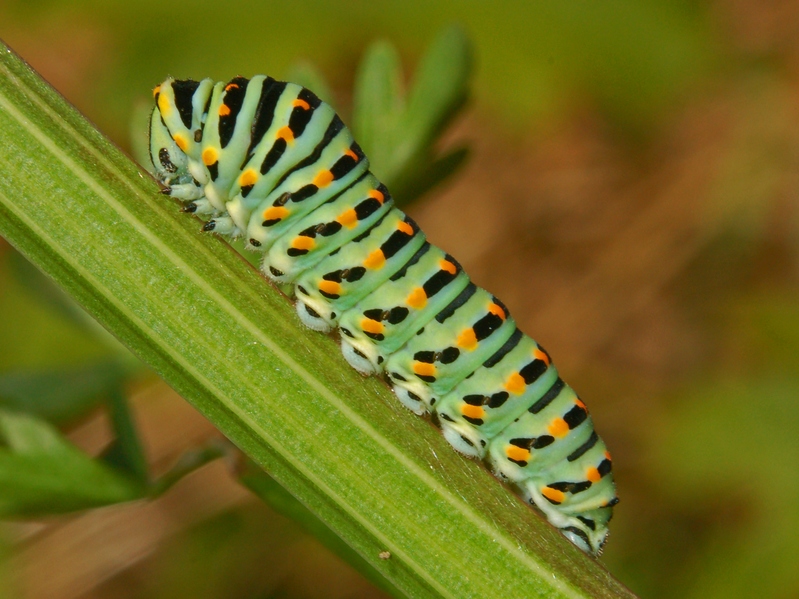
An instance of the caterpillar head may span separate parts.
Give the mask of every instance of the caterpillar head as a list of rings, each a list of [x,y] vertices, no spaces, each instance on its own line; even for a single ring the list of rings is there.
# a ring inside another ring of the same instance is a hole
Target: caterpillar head
[[[209,78],[200,81],[167,79],[155,88],[153,94],[155,106],[151,117],[150,128],[150,157],[159,180],[169,185],[200,184],[207,184],[207,170],[201,161],[203,127],[208,105],[215,88],[214,84]],[[223,84],[218,85],[220,91]]]
[[[150,131],[150,157],[158,180],[166,184],[174,182],[181,182],[190,176],[188,170],[188,157],[178,146],[172,138],[160,115],[160,112],[156,106],[151,116]]]

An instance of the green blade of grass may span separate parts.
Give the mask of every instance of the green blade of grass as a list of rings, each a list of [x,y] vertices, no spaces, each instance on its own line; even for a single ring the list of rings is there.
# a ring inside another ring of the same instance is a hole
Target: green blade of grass
[[[10,51],[0,46],[0,233],[165,379],[234,442],[340,536],[403,593],[413,597],[629,597],[633,596],[595,561],[582,554],[481,467],[456,455],[430,424],[403,411],[382,382],[362,378],[344,364],[333,339],[302,329],[287,300],[221,240],[198,234],[199,222],[180,213],[177,205],[157,193],[156,183],[120,152]],[[392,553],[389,561],[378,558],[382,550]]]

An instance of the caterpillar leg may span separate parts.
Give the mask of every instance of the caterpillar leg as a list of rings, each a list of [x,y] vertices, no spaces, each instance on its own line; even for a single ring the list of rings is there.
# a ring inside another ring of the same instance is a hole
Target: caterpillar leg
[[[345,336],[346,332],[342,329],[341,347],[343,356],[352,367],[366,376],[374,375],[381,371],[381,365],[384,359],[377,349],[373,344],[356,341]]]
[[[481,434],[475,427],[465,423],[454,421],[448,417],[445,413],[439,414],[439,419],[443,435],[454,449],[465,456],[474,458],[481,459],[485,456],[487,443]]]
[[[183,209],[184,212],[192,213],[200,215],[208,215],[217,213],[215,207],[204,197],[193,201],[185,205]]]
[[[330,316],[321,314],[302,299],[298,298],[295,304],[295,308],[302,323],[307,327],[313,330],[326,333],[334,329],[335,323]]]
[[[202,189],[192,183],[185,184],[174,184],[169,187],[169,195],[174,198],[183,201],[193,201],[203,197]]]
[[[226,215],[221,215],[214,218],[206,223],[203,228],[204,231],[212,231],[217,234],[232,238],[235,238],[239,236],[241,232],[230,217]]]
[[[402,404],[404,406],[416,415],[422,415],[428,412],[424,399],[409,389],[394,383],[392,388],[396,396]]]

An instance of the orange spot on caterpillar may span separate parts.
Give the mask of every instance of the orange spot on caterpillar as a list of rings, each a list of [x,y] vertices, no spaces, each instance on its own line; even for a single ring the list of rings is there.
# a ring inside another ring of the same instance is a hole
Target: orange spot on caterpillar
[[[578,398],[575,400],[575,404],[579,407],[587,412],[587,408],[583,401]]]
[[[497,304],[493,303],[489,305],[488,310],[491,313],[497,316],[504,321],[507,317],[505,311]]]
[[[473,328],[468,328],[461,332],[457,339],[456,343],[460,347],[471,351],[477,348],[478,342],[476,335]]]
[[[341,225],[351,229],[357,225],[358,219],[356,211],[353,209],[349,209],[343,213],[335,220],[341,224]]]
[[[411,236],[413,233],[413,228],[408,223],[404,221],[400,221],[397,225],[397,229],[407,235]]]
[[[561,491],[548,487],[544,487],[541,491],[542,495],[554,503],[558,504],[563,502],[565,498],[565,494]]]
[[[215,148],[209,147],[204,149],[202,153],[202,161],[206,166],[210,166],[218,161],[218,154]]]
[[[154,99],[160,92],[161,88],[160,84],[153,89],[153,95]]]
[[[303,109],[303,110],[307,110],[310,109],[310,105],[305,101],[301,99],[298,98],[293,101],[292,104],[293,107],[299,107]]]
[[[358,161],[358,157],[356,153],[352,150],[348,149],[343,153],[347,156],[351,158],[356,162]]]
[[[292,143],[294,140],[294,136],[293,132],[290,127],[285,126],[277,131],[276,135],[276,139],[284,139],[288,143]]]
[[[384,330],[384,326],[382,323],[369,318],[364,318],[361,322],[361,327],[364,332],[374,334],[381,334]]]
[[[264,211],[262,216],[264,220],[281,220],[290,214],[289,210],[284,207],[280,206],[273,206],[268,208]]]
[[[414,362],[413,369],[414,373],[421,376],[435,376],[437,371],[435,365],[433,364],[422,362]]]
[[[522,448],[512,444],[507,444],[505,451],[508,458],[517,462],[522,461],[529,461],[531,454],[529,450]]]
[[[315,240],[310,237],[300,235],[294,238],[292,242],[291,247],[296,249],[303,250],[308,250],[312,249],[315,245]]]
[[[186,138],[181,134],[174,134],[173,138],[177,146],[184,152],[186,152],[188,147],[188,142]]]
[[[252,169],[248,169],[243,172],[239,180],[240,187],[245,187],[252,186],[256,183],[258,179],[258,175],[256,170]]]
[[[415,309],[422,309],[426,305],[427,299],[426,293],[422,287],[417,287],[410,293],[406,299],[406,303],[411,307]]]
[[[526,384],[524,378],[517,372],[513,372],[509,377],[505,385],[505,388],[507,391],[516,395],[520,395],[525,392]]]
[[[464,416],[471,418],[478,419],[483,418],[485,414],[485,409],[481,406],[476,406],[464,403],[461,407],[461,411]]]
[[[319,188],[323,188],[329,185],[334,179],[333,173],[329,170],[323,170],[318,173],[312,182]]]
[[[218,112],[220,117],[224,117],[230,115],[231,111],[229,107],[225,104],[224,103],[220,105],[219,110]]]
[[[586,470],[586,479],[593,483],[597,482],[602,478],[597,468],[591,467]]]
[[[341,295],[341,286],[338,282],[325,280],[322,280],[318,286],[319,290],[330,295]]]
[[[607,451],[605,451],[604,454],[605,458],[610,461],[612,461],[610,453]]]
[[[457,271],[456,266],[451,262],[447,260],[442,259],[439,264],[440,268],[450,274],[454,275]]]
[[[550,364],[550,360],[546,353],[542,351],[538,348],[535,348],[533,352],[534,359],[543,361],[548,367]]]
[[[385,258],[384,254],[381,249],[378,248],[369,254],[363,263],[363,266],[370,269],[377,269],[381,268],[385,263]]]
[[[381,205],[385,202],[385,197],[383,193],[378,190],[371,190],[369,193],[369,197],[378,200]]]
[[[555,418],[548,426],[548,431],[552,436],[557,437],[562,437],[569,433],[569,428],[567,422],[562,418]]]
[[[162,116],[167,117],[170,113],[172,108],[172,104],[166,94],[160,94],[157,101],[158,108]],[[160,90],[160,85],[158,89]]]
[[[230,83],[225,86],[225,91],[229,91],[232,89],[238,89],[239,87],[239,85],[235,83]]]

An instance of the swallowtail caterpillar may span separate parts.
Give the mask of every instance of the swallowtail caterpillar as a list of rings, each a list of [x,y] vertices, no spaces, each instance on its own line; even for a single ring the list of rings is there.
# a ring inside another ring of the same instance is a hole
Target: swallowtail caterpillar
[[[400,401],[415,414],[434,413],[448,442],[460,453],[486,461],[497,477],[510,482],[579,548],[596,556],[602,550],[616,497],[609,455],[582,401],[560,377],[547,352],[517,328],[503,302],[474,284],[453,257],[430,243],[414,221],[394,206],[388,190],[370,172],[367,158],[333,109],[304,87],[263,76],[221,82],[168,79],[154,89],[155,107],[151,116],[150,153],[156,174],[169,195],[185,203],[184,211],[209,217],[203,228],[230,238],[244,236],[249,248],[263,253],[262,271],[274,282],[293,285],[297,313],[306,326],[324,332],[339,328],[343,356],[358,372],[384,376]]]

